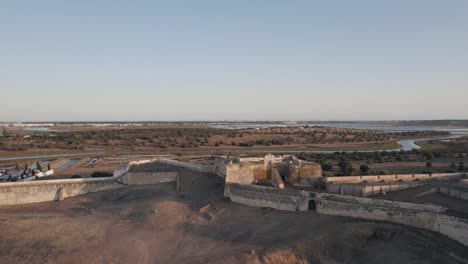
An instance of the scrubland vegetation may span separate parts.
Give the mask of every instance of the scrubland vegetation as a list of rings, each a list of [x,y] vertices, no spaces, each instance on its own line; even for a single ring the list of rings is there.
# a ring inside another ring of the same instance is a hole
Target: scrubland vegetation
[[[325,177],[326,176],[359,175],[378,175],[412,173],[446,173],[463,172],[467,171],[468,157],[468,149],[465,144],[467,140],[465,137],[447,142],[440,143],[436,142],[430,144],[445,145],[445,148],[423,150],[414,150],[405,152],[401,151],[361,152],[310,153],[303,153],[298,155],[299,158],[320,163]]]
[[[88,130],[66,131],[28,132],[21,130],[5,131],[5,137],[0,139],[0,151],[16,151],[73,150],[139,150],[176,148],[185,149],[220,148],[268,147],[281,146],[289,146],[332,145],[360,144],[364,146],[368,144],[388,144],[403,138],[428,137],[445,135],[445,132],[421,132],[391,133],[375,131],[345,129],[322,127],[288,128],[249,129],[235,130],[218,129],[207,127],[185,126],[161,127],[148,128],[102,129]]]

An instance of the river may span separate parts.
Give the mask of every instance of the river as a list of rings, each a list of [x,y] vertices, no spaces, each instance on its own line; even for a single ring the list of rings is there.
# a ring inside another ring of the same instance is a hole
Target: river
[[[390,149],[349,151],[339,150],[286,150],[288,149],[280,150],[239,150],[239,152],[261,152],[284,153],[323,153],[346,152],[363,152],[386,151],[410,151],[414,149],[418,149],[422,148],[415,143],[418,141],[441,140],[440,141],[453,139],[463,137],[464,135],[468,135],[468,128],[463,128],[444,126],[407,126],[388,123],[377,123],[355,122],[334,122],[330,123],[322,123],[312,126],[326,126],[338,128],[360,129],[367,130],[374,130],[388,132],[406,132],[429,131],[442,131],[451,132],[450,136],[431,138],[406,139],[397,141],[401,148]],[[233,123],[225,124],[217,124],[211,127],[227,129],[247,129],[294,126],[297,127],[304,126],[307,124],[298,122],[293,124],[272,124],[268,123],[250,124],[241,123],[237,124]]]

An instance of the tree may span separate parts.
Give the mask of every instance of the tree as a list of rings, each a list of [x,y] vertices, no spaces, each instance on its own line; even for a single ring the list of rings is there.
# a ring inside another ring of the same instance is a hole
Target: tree
[[[368,173],[368,172],[370,169],[368,165],[367,164],[363,164],[361,165],[360,166],[360,171],[364,173]]]
[[[345,160],[340,160],[338,164],[338,165],[342,170],[342,172],[346,175],[351,175],[352,171],[353,173],[353,168],[350,162]]]
[[[426,167],[431,168],[432,166],[432,162],[426,162]]]
[[[327,161],[325,161],[321,163],[321,167],[323,171],[329,171],[327,172],[331,171],[333,167],[331,163]]]

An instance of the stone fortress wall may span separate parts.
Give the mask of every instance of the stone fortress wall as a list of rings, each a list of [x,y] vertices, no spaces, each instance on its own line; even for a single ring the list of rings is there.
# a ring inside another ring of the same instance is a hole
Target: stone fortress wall
[[[157,184],[169,182],[173,182],[177,181],[178,172],[132,172],[130,171],[115,181],[129,186],[136,185],[142,185]]]
[[[437,232],[445,235],[467,246],[468,246],[468,219],[448,215],[444,213],[446,208],[438,206],[408,203],[382,200],[330,194],[316,194],[316,203],[317,212],[323,214],[339,216],[344,216],[371,220],[386,221],[415,227]]]
[[[304,191],[288,189],[281,189],[263,186],[236,184],[238,183],[225,184],[225,190],[224,195],[232,200],[232,201],[251,206],[260,207],[266,207],[288,211],[308,211],[308,204],[310,197],[309,193]]]
[[[276,157],[270,154],[269,154],[262,158],[228,158],[216,160],[215,170],[218,175],[225,177],[227,183],[251,184],[264,181],[274,181],[275,186],[285,186],[283,181],[287,181],[290,185],[299,185],[305,182],[312,184],[320,180],[322,173],[320,164],[300,160],[290,155],[280,156]],[[276,174],[276,178],[272,176]]]
[[[335,183],[333,184],[342,183],[359,183],[366,182],[370,183],[377,182],[385,182],[408,181],[424,180],[437,179],[459,179],[465,176],[465,173],[436,173],[434,174],[410,174],[396,175],[398,174],[390,175],[354,176],[325,177],[322,179],[326,183]]]
[[[388,183],[380,182],[382,183],[348,184],[344,183],[340,184],[326,184],[326,189],[327,193],[346,195],[362,197],[366,197],[381,194],[385,194],[390,192],[397,191],[405,189],[417,187],[426,184],[422,182],[386,182]]]
[[[375,176],[324,177],[316,176],[314,169],[310,174],[306,169],[302,170],[297,166],[293,166],[298,162],[287,162],[289,174],[286,178],[292,186],[312,186],[317,180],[326,184],[326,190],[331,193],[321,193],[291,189],[279,189],[275,170],[271,186],[259,186],[254,184],[259,180],[257,169],[266,167],[257,160],[231,162],[226,167],[225,196],[236,202],[257,207],[271,207],[279,210],[296,211],[314,210],[319,213],[324,214],[398,223],[441,233],[468,246],[468,220],[466,219],[445,214],[447,207],[391,201],[356,197],[357,196],[365,196],[416,187],[439,180],[452,180],[461,179],[459,185],[468,186],[468,181],[461,178],[468,176],[464,173],[444,174],[387,175]],[[464,194],[458,189],[458,193],[453,190],[453,186],[445,187],[441,185],[435,186],[434,190],[463,200]],[[300,178],[304,174],[312,176],[313,181],[307,181],[309,177]],[[268,156],[263,160],[269,160]]]
[[[468,187],[468,179],[461,179],[460,182],[461,185]],[[465,175],[468,176],[468,173]]]
[[[162,164],[179,168],[187,169],[193,171],[205,173],[214,173],[214,167],[200,164],[196,164],[184,162],[177,161],[168,159],[152,159],[150,160],[141,160],[129,162],[122,165],[118,167],[114,173],[114,178],[116,182],[127,185],[139,185],[158,184],[168,182],[173,182],[177,181],[178,177],[178,172],[173,170],[165,171],[133,171],[132,168],[141,165],[151,163],[155,163]]]
[[[356,176],[332,177],[324,177],[323,180],[325,182],[327,192],[330,193],[363,197],[380,194],[385,194],[391,192],[415,187],[423,185],[430,184],[434,186],[433,191],[466,200],[468,199],[468,188],[461,188],[464,186],[458,186],[450,184],[443,184],[443,180],[458,180],[463,181],[462,178],[466,177],[466,173],[439,173],[437,174],[421,174],[399,175]]]
[[[177,180],[177,172],[132,172],[132,168],[136,166],[156,162],[158,162],[172,166],[183,168],[199,172],[213,172],[213,167],[209,166],[180,162],[172,160],[162,159],[148,160],[139,160],[120,164],[114,171],[113,177],[73,179],[15,182],[0,184],[0,206],[5,205],[15,205],[35,203],[51,201],[58,201],[70,197],[117,188],[122,188],[128,185],[157,184],[167,182],[172,182]]]
[[[302,211],[313,210],[321,214],[341,216],[379,221],[384,221],[407,225],[441,233],[467,246],[468,246],[468,220],[463,218],[451,216],[443,213],[448,209],[440,206],[409,203],[357,197],[322,193],[308,192],[300,190],[286,189],[280,189],[269,187],[252,185],[232,184],[225,185],[225,196],[229,197],[232,201],[255,207],[268,207],[280,210],[293,211]]]
[[[257,159],[243,160],[236,162],[226,159],[223,165],[217,161],[214,166],[194,164],[162,159],[134,161],[118,166],[115,171],[113,177],[103,178],[38,181],[0,184],[0,205],[10,205],[59,200],[73,196],[137,184],[154,184],[177,180],[177,174],[173,171],[158,171],[154,172],[132,171],[135,166],[156,162],[198,172],[215,173],[222,177],[226,176],[225,189],[225,196],[236,202],[252,206],[274,208],[279,210],[298,211],[314,210],[321,214],[325,214],[358,218],[372,220],[393,222],[430,230],[441,233],[468,246],[468,223],[466,219],[452,216],[445,214],[446,208],[437,206],[399,202],[299,190],[295,189],[281,189],[279,178],[285,178],[287,182],[300,185],[302,179],[314,181],[324,181],[328,179],[317,176],[319,172],[315,166],[299,162],[290,156],[282,157],[273,157],[269,154],[265,158]],[[403,181],[404,177],[410,178],[414,176],[392,175],[387,179],[397,179],[392,184],[420,183],[417,181]],[[260,186],[251,184],[258,181],[272,181],[272,186]],[[458,177],[466,175],[444,175],[448,177]],[[466,181],[462,179],[459,185],[465,185]],[[377,177],[374,183],[379,184],[378,180],[383,180]],[[370,182],[373,178],[365,178]],[[342,181],[337,181],[341,184],[346,184]]]
[[[463,200],[468,200],[468,185],[464,184],[464,180],[461,180],[459,184],[440,184],[436,186],[436,191],[439,193],[456,198]]]
[[[13,205],[34,203],[50,201],[58,201],[66,198],[85,194],[95,192],[111,189],[125,187],[115,182],[111,176],[106,178],[69,179],[61,180],[29,181],[25,182],[0,183],[0,205]]]

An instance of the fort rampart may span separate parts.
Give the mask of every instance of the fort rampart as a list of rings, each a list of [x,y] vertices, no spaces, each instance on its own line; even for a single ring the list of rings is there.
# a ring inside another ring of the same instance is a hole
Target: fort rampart
[[[106,178],[73,179],[19,182],[5,183],[0,184],[0,205],[13,205],[34,203],[50,201],[56,201],[64,199],[68,197],[76,196],[110,189],[123,187],[124,186],[114,182],[112,177]]]
[[[465,173],[447,173],[445,174],[435,174],[431,175],[427,174],[403,175],[368,176],[354,176],[332,177],[327,177],[323,178],[326,184],[327,193],[365,197],[392,192],[428,184],[434,185],[434,191],[460,199],[468,200],[468,184],[464,189],[462,183],[464,180],[460,178],[465,177]],[[449,184],[444,184],[441,180],[454,180],[461,179],[459,185]]]
[[[445,208],[438,206],[416,204],[356,197],[328,194],[317,194],[316,200],[317,204],[316,208],[318,213],[330,215],[343,216],[381,221],[385,221],[412,226],[441,233],[467,246],[468,246],[468,219],[451,216],[444,214]]]
[[[280,210],[295,211],[304,211],[308,210],[308,203],[310,199],[308,192],[288,189],[279,189],[270,187],[250,185],[232,184],[226,183],[224,195],[233,201],[239,203],[257,207],[268,207]]]
[[[385,182],[379,183],[379,182],[367,184],[351,184],[347,183],[341,184],[334,184],[326,183],[326,189],[328,193],[355,196],[364,197],[392,192],[424,185],[424,182],[415,181],[417,182]]]
[[[97,178],[73,179],[34,181],[4,183],[0,184],[0,205],[16,205],[61,200],[69,197],[116,188],[124,187],[126,185],[159,184],[160,183],[176,181],[178,172],[132,172],[131,169],[136,166],[157,161],[161,163],[198,172],[202,172],[213,173],[213,166],[194,164],[164,159],[157,159],[155,160],[142,160],[129,162],[121,164],[115,169],[113,177]]]
[[[437,186],[437,192],[449,196],[459,199],[464,200],[468,200],[468,186],[467,186],[463,184],[442,184]]]
[[[118,179],[117,182],[127,185],[140,185],[157,184],[176,181],[178,176],[178,172],[132,172],[130,171]]]
[[[367,183],[377,182],[408,181],[426,180],[437,179],[459,179],[465,177],[467,173],[438,173],[434,174],[407,174],[399,175],[395,174],[391,175],[383,175],[361,176],[351,176],[329,177],[324,177],[323,181],[327,183],[354,183],[369,182]]]
[[[342,216],[372,220],[381,221],[385,221],[407,225],[441,233],[463,244],[468,246],[468,220],[463,218],[456,217],[445,214],[446,208],[439,206],[408,203],[357,197],[351,196],[307,192],[298,190],[278,189],[270,187],[246,185],[234,184],[226,184],[225,192],[225,196],[230,197],[232,201],[256,207],[269,207],[281,210],[296,211],[316,210],[318,213],[330,215]]]

